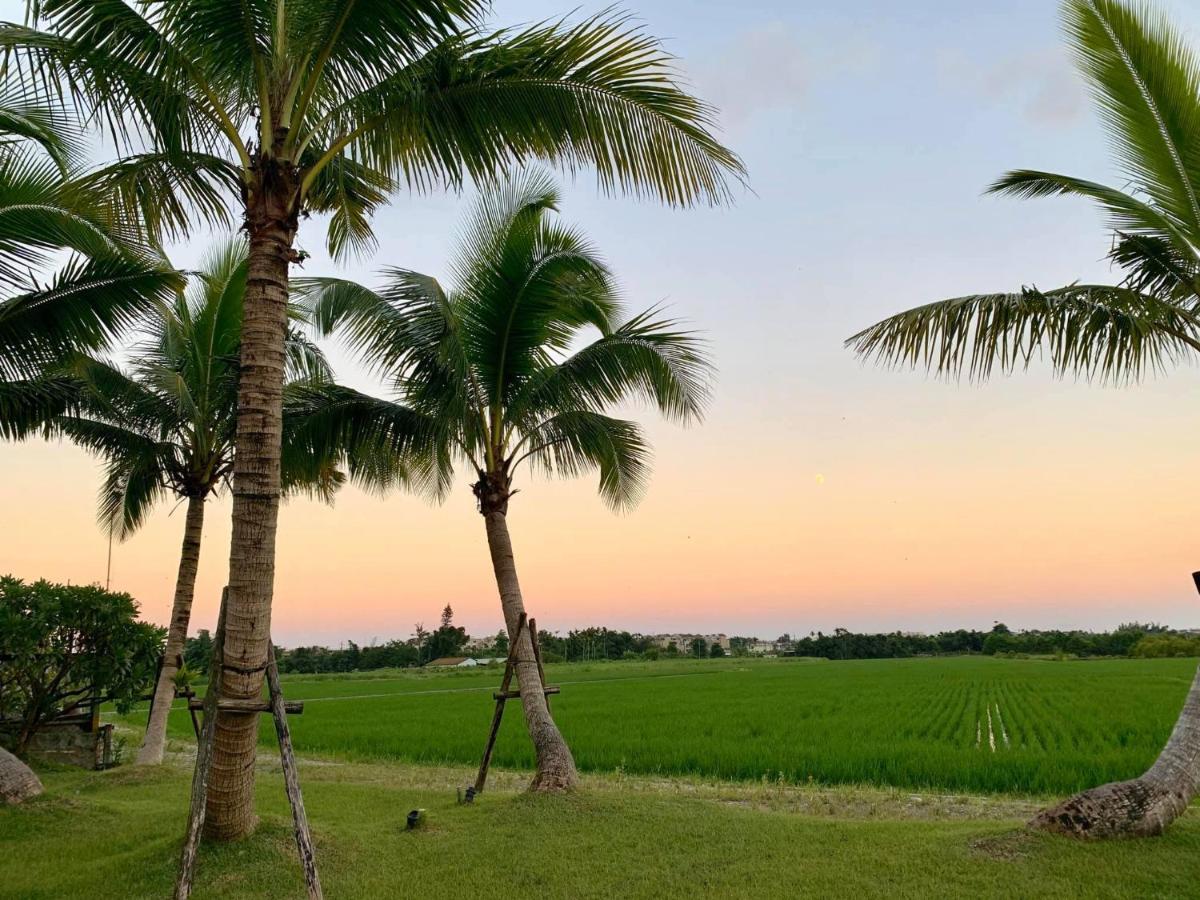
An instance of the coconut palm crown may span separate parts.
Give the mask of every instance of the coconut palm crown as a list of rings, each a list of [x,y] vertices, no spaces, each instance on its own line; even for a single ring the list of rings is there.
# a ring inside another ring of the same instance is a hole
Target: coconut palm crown
[[[1014,292],[981,294],[939,301],[894,315],[851,337],[847,343],[858,355],[894,365],[912,365],[948,375],[981,379],[1047,358],[1057,373],[1127,383],[1200,351],[1200,59],[1163,14],[1144,4],[1107,0],[1067,0],[1062,9],[1065,27],[1081,73],[1091,86],[1126,186],[1118,188],[1067,175],[1019,169],[1004,176],[989,189],[994,193],[1026,198],[1068,195],[1089,198],[1105,212],[1112,230],[1110,259],[1125,275],[1117,284],[1072,284],[1044,291],[1030,286]],[[1037,816],[1034,826],[1083,837],[1160,833],[1200,791],[1200,671],[1172,735],[1156,763],[1141,778],[1095,788]]]
[[[338,332],[393,386],[398,402],[384,401],[346,390],[311,392],[308,436],[314,445],[350,447],[349,474],[370,485],[388,470],[379,463],[395,432],[414,418],[425,419],[444,457],[469,464],[478,509],[484,517],[510,639],[518,642],[518,676],[523,686],[539,683],[527,630],[517,633],[523,608],[506,520],[517,474],[526,463],[532,471],[569,476],[598,470],[600,495],[614,508],[628,508],[641,496],[648,472],[649,446],[637,423],[609,415],[613,407],[627,401],[648,401],[668,418],[685,424],[700,419],[707,401],[711,369],[700,339],[652,310],[624,319],[612,275],[582,233],[551,216],[560,201],[553,181],[541,174],[526,174],[483,196],[452,260],[453,288],[445,289],[434,278],[407,270],[391,269],[380,292],[338,279],[303,279],[297,287],[310,318],[323,333]],[[540,692],[524,691],[521,700],[539,763],[532,787],[553,791],[575,784],[575,765]]]
[[[338,278],[296,279],[297,301],[320,334],[339,333],[366,364],[390,382],[398,401],[390,403],[344,388],[296,391],[298,405],[308,393],[313,411],[324,407],[330,415],[318,423],[334,447],[344,427],[360,429],[343,446],[373,449],[391,422],[382,414],[424,418],[443,440],[443,452],[468,464],[477,478],[477,498],[492,481],[506,496],[522,463],[541,473],[573,476],[596,469],[601,496],[615,509],[627,509],[639,500],[648,474],[649,448],[638,424],[605,414],[624,400],[647,400],[669,419],[685,424],[700,420],[708,397],[711,369],[700,338],[652,309],[624,320],[612,274],[581,232],[552,218],[560,199],[553,181],[541,173],[518,177],[483,195],[450,264],[455,286],[447,291],[435,278],[403,269],[387,269],[387,285],[378,291]],[[379,475],[357,457],[349,460],[350,475],[368,486]],[[341,416],[323,403],[340,401]],[[597,338],[578,346],[589,330]]]

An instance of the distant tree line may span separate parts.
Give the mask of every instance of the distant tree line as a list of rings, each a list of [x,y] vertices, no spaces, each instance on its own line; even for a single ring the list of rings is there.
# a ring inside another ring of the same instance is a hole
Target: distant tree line
[[[1200,657],[1200,637],[1171,631],[1164,626],[1150,623],[1128,623],[1108,632],[1037,630],[1012,631],[1002,623],[987,631],[961,629],[928,635],[909,633],[856,633],[840,628],[831,633],[816,632],[796,640],[784,635],[776,640],[777,655],[842,659],[873,659],[962,654],[1103,657]],[[338,648],[311,646],[275,649],[281,673],[333,673],[422,666],[438,658],[468,655],[478,658],[504,658],[508,652],[508,638],[503,631],[468,654],[463,649],[470,638],[464,628],[453,625],[451,608],[445,607],[439,627],[431,633],[418,623],[411,638],[364,646],[351,641]],[[568,631],[565,637],[553,632],[539,632],[539,645],[544,662],[585,662],[601,660],[722,657],[727,651],[698,637],[685,646],[659,647],[652,637],[598,626]],[[206,672],[212,651],[212,638],[208,629],[187,640],[184,657],[188,670],[197,673]],[[751,637],[731,637],[729,655],[748,656],[759,639]]]
[[[861,634],[838,628],[831,634],[817,633],[793,641],[785,655],[842,659],[865,659],[977,653],[985,655],[1068,655],[1081,657],[1151,655],[1145,648],[1160,647],[1159,655],[1200,655],[1200,640],[1173,635],[1162,625],[1128,622],[1109,632],[1046,630],[1011,631],[1005,624],[998,623],[988,632],[961,629],[929,635],[897,632],[878,634]],[[1187,647],[1191,647],[1191,653],[1176,653]],[[1171,639],[1169,643],[1161,643],[1167,636]]]

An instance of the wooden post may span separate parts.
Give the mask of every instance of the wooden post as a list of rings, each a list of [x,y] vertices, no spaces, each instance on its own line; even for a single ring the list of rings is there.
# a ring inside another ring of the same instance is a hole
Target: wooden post
[[[153,683],[153,687],[150,696],[150,702],[147,717],[147,728],[153,716],[155,698],[158,684],[164,664],[165,658],[165,651],[159,656]]]
[[[480,794],[484,790],[491,759],[501,723],[506,699],[514,672],[516,657],[516,649],[520,635],[526,624],[526,614],[521,612],[516,631],[511,640],[504,673],[499,694],[496,697],[496,705],[485,749],[475,784],[475,793]]]
[[[276,664],[273,641],[268,642],[268,665],[266,673],[274,722],[279,744],[286,793],[291,806],[298,851],[310,900],[322,900],[323,896],[316,867],[314,850],[299,783],[298,773],[291,740],[289,727]]]
[[[187,900],[191,891],[197,853],[204,822],[208,781],[210,774],[223,660],[226,605],[228,590],[227,586],[223,590],[209,673],[209,682],[204,701],[205,719],[198,742],[196,763],[193,779],[187,831],[181,857],[180,868],[175,888],[175,900]]]
[[[189,713],[197,741],[199,741],[201,734],[201,728],[197,717],[196,710],[192,708],[191,703],[196,694],[189,687],[183,695],[187,701]]]
[[[530,619],[529,623],[531,642],[535,661],[537,665],[540,683],[540,687],[544,690],[546,687],[546,680],[540,652],[536,623],[536,619]],[[546,699],[547,708],[549,709],[550,703],[548,695]],[[523,684],[520,689],[524,690],[525,686]]]

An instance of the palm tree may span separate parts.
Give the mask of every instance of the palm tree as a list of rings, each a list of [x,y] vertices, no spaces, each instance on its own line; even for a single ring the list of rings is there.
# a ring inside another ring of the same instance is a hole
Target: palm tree
[[[9,78],[31,93],[62,95],[125,147],[124,157],[93,181],[106,196],[117,196],[155,233],[183,233],[192,220],[226,222],[235,208],[250,243],[234,478],[224,697],[258,697],[269,638],[279,493],[284,339],[289,268],[305,255],[294,247],[301,218],[313,212],[329,213],[327,240],[335,257],[371,246],[371,213],[400,186],[421,190],[493,178],[513,161],[548,158],[571,170],[591,163],[603,189],[648,194],[678,205],[726,200],[729,177],[741,178],[742,164],[711,135],[711,110],[675,84],[669,61],[653,39],[612,15],[492,33],[480,31],[484,0],[331,0],[320,2],[182,0],[168,4],[119,0],[43,0],[35,6],[44,26],[0,25],[0,49],[10,52]],[[226,711],[219,714],[205,828],[211,837],[231,839],[252,831],[256,717]]]
[[[136,761],[153,764],[162,762],[168,714],[174,698],[174,680],[187,634],[198,567],[206,500],[219,493],[232,472],[238,373],[238,353],[248,264],[246,242],[233,239],[212,250],[189,289],[148,324],[149,338],[134,350],[131,371],[83,354],[28,384],[57,386],[63,399],[62,410],[40,421],[0,422],[16,438],[36,432],[64,437],[104,458],[106,464],[97,517],[111,535],[123,540],[138,529],[156,504],[169,497],[186,504],[184,533],[168,636],[147,730]],[[337,487],[339,475],[333,467],[289,451],[285,477],[326,497]],[[327,378],[330,372],[321,353],[293,328],[287,342],[289,373],[295,379]]]
[[[452,262],[456,287],[447,293],[433,277],[395,269],[381,293],[338,279],[305,279],[297,284],[312,320],[323,333],[342,332],[365,361],[390,380],[401,402],[388,402],[343,389],[312,391],[309,438],[315,446],[350,446],[349,474],[371,485],[388,469],[379,463],[392,435],[415,418],[425,417],[442,440],[443,452],[468,464],[477,477],[472,487],[485,527],[508,635],[517,642],[517,671],[524,714],[538,761],[533,790],[554,791],[572,787],[577,779],[573,758],[547,707],[528,629],[517,630],[525,609],[507,523],[515,476],[523,462],[536,471],[571,476],[598,468],[601,497],[618,510],[632,506],[642,494],[648,470],[649,449],[637,424],[604,414],[610,407],[630,399],[648,399],[667,417],[687,424],[702,417],[710,368],[697,338],[649,311],[622,322],[612,276],[582,234],[548,217],[559,201],[553,182],[537,174],[520,177],[483,197]],[[574,350],[590,328],[599,336]]]
[[[1026,287],[1017,292],[967,296],[929,304],[895,315],[857,334],[846,342],[856,353],[892,364],[922,367],[952,376],[967,372],[974,380],[1026,366],[1044,352],[1057,373],[1121,382],[1138,380],[1146,370],[1166,367],[1200,348],[1200,60],[1160,12],[1117,0],[1067,0],[1063,18],[1082,73],[1091,85],[1129,187],[1125,191],[1065,175],[1023,170],[1007,174],[991,187],[993,192],[1024,197],[1071,195],[1091,198],[1107,213],[1113,229],[1112,260],[1126,275],[1118,285],[1073,284],[1047,291]],[[1200,675],[1198,671],[1172,735],[1154,765],[1139,778],[1091,789],[1037,816],[1032,826],[1081,837],[1158,834],[1185,810],[1200,788]]]

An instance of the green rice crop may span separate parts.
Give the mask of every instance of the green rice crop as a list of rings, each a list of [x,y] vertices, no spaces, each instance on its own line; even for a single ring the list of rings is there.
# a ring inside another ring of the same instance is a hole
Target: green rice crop
[[[1196,666],[1195,659],[1063,661],[956,657],[948,658],[831,662],[812,660],[690,660],[549,666],[548,679],[563,688],[552,700],[553,711],[582,769],[742,780],[870,784],[969,791],[1059,794],[1140,773],[1154,758],[1170,733]],[[444,672],[378,672],[363,676],[289,676],[283,680],[287,698],[307,701],[303,715],[290,719],[299,752],[358,760],[477,763],[483,747],[501,671],[490,669]],[[528,767],[533,761],[518,703],[509,703],[494,757],[495,766]],[[173,736],[190,736],[188,716],[180,708],[170,717]],[[263,717],[262,741],[275,741],[269,718]]]

